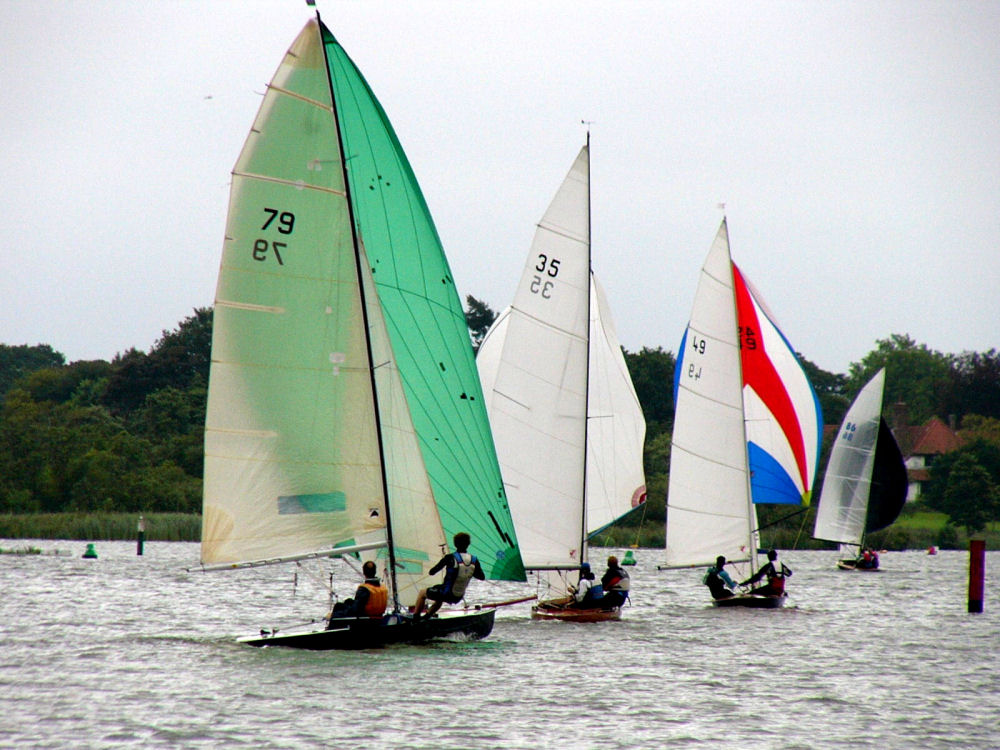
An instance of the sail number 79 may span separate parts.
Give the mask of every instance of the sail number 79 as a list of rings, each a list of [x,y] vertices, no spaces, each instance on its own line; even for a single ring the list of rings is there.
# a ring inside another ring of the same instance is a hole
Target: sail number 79
[[[265,207],[264,211],[267,217],[261,228],[262,232],[272,228],[282,235],[290,235],[294,230],[295,217],[293,213]],[[254,241],[252,253],[253,260],[260,262],[266,262],[272,253],[279,265],[285,265],[281,253],[287,246],[287,242],[270,241],[263,238],[259,238]]]

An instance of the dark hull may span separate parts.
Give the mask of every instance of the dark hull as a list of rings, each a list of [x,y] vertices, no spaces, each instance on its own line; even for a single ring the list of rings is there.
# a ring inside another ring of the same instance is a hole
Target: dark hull
[[[579,608],[567,606],[566,599],[544,601],[533,607],[531,615],[532,619],[541,620],[558,620],[568,622],[578,622],[585,623],[621,620],[621,608],[617,607],[609,609],[597,608]]]
[[[842,570],[869,573],[874,573],[881,572],[880,568],[864,567],[858,566],[854,560],[838,560],[837,565],[838,569]]]
[[[788,595],[783,595],[779,596],[761,596],[739,595],[728,598],[713,600],[713,605],[717,607],[733,607],[756,608],[775,609],[783,607]]]
[[[437,616],[415,622],[409,617],[389,615],[379,619],[361,618],[334,618],[334,628],[319,630],[301,630],[289,629],[238,638],[238,642],[257,647],[274,646],[314,650],[353,649],[375,648],[387,645],[404,643],[416,644],[449,637],[477,640],[488,636],[493,629],[495,609],[468,612],[442,612]]]

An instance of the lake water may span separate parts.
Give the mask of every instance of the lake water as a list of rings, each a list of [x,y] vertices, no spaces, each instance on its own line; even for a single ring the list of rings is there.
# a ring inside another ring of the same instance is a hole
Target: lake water
[[[0,555],[0,747],[143,747],[642,748],[983,748],[1000,746],[1000,553],[988,553],[985,613],[967,614],[968,552],[884,553],[882,574],[839,573],[834,552],[782,552],[781,557],[792,569],[789,606],[779,611],[718,610],[708,606],[699,571],[656,571],[657,550],[637,550],[632,603],[621,622],[592,625],[532,622],[526,603],[501,609],[492,635],[486,641],[395,647],[363,652],[307,652],[239,646],[233,638],[252,630],[319,617],[327,607],[326,572],[302,568],[293,587],[293,567],[207,574],[185,572],[199,557],[194,543],[147,543],[140,558],[133,543],[97,543],[98,560],[82,559],[83,542],[0,541],[0,546],[70,550],[72,557]],[[526,585],[473,582],[469,600],[495,601],[535,592]],[[333,587],[342,598],[351,595],[357,580],[341,563],[325,562],[323,571],[336,570]],[[593,550],[594,568],[610,550]]]

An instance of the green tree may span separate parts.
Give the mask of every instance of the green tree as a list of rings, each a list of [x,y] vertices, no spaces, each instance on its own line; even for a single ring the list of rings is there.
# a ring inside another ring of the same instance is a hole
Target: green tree
[[[962,420],[959,435],[967,442],[979,439],[1000,447],[1000,419],[973,414],[968,414]]]
[[[497,314],[486,302],[479,300],[471,295],[467,295],[465,317],[470,334],[474,351],[478,352],[480,346],[490,327],[497,318]]]
[[[647,437],[644,448],[644,471],[646,476],[667,475],[669,471],[671,436],[670,432],[663,432],[651,438]]]
[[[198,308],[173,331],[165,331],[148,354],[132,349],[116,357],[113,363],[114,370],[104,395],[104,403],[116,413],[125,413],[139,408],[149,394],[166,387],[186,389],[198,375],[207,383],[211,357],[212,311],[208,308]]]
[[[824,423],[834,425],[839,425],[851,402],[845,392],[847,377],[842,374],[835,374],[823,370],[800,354],[796,354],[805,372],[817,395],[821,407]]]
[[[949,488],[954,483],[954,474],[957,464],[964,459],[966,464],[970,461],[986,471],[988,478],[995,484],[1000,484],[1000,445],[980,438],[975,438],[958,449],[938,457],[934,462],[930,470],[930,478],[924,489],[922,500],[928,507],[950,514],[948,501],[946,496]]]
[[[910,424],[922,424],[933,416],[942,414],[944,410],[944,400],[951,382],[951,361],[948,356],[929,349],[923,344],[919,345],[907,335],[892,334],[888,339],[878,340],[876,349],[864,357],[860,363],[851,363],[845,389],[848,394],[856,394],[880,368],[886,368],[886,386],[884,401],[886,409],[897,403],[906,403]]]
[[[660,434],[671,432],[674,415],[673,390],[674,369],[676,361],[673,353],[665,351],[659,346],[655,349],[644,347],[639,353],[633,353],[623,350],[627,366],[646,421],[647,428],[646,439],[647,443]]]
[[[998,501],[997,488],[986,469],[979,464],[971,454],[966,453],[955,462],[943,498],[944,511],[948,514],[953,523],[965,527],[970,534],[985,528],[987,523],[996,517]]]
[[[14,383],[26,375],[36,370],[47,368],[59,367],[65,364],[65,358],[63,354],[55,351],[48,345],[38,345],[34,346],[22,345],[12,346],[0,343],[0,397],[6,394]]]
[[[976,414],[996,419],[1000,418],[1000,353],[995,348],[984,353],[966,352],[954,358],[954,364],[952,370],[952,382],[944,406],[946,414],[954,414],[961,418],[968,414]]]

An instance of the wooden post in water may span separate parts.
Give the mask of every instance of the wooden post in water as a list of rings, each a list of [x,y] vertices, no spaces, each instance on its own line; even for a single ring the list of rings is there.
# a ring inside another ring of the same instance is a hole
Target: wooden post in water
[[[968,613],[983,613],[983,608],[985,566],[985,540],[970,540],[969,588],[968,599]]]
[[[143,518],[141,515],[138,522],[137,551],[137,555],[142,557],[143,552],[145,533],[145,523]]]

